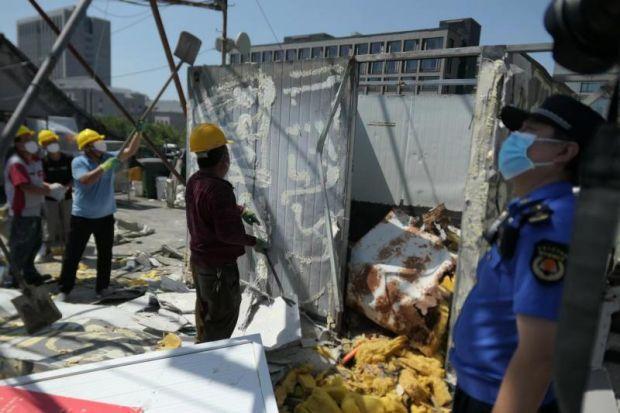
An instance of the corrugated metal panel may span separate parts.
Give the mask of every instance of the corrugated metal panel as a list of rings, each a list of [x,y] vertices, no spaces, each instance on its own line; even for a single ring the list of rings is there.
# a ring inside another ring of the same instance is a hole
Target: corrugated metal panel
[[[327,120],[341,80],[347,66],[346,59],[302,61],[292,63],[250,64],[222,67],[197,67],[190,70],[190,126],[207,121],[218,123],[236,143],[230,146],[232,163],[228,178],[235,187],[239,203],[254,209],[265,226],[272,244],[270,255],[286,290],[297,293],[304,308],[320,315],[327,315],[330,280],[329,251],[324,222],[324,202],[319,179],[316,146],[318,138]],[[348,177],[350,168],[355,90],[348,85],[326,141],[325,168],[333,226],[339,229],[335,237],[338,268],[343,268],[347,246],[346,221],[348,217]],[[256,256],[247,254],[239,262],[244,277],[256,267],[259,277],[265,276],[266,268],[253,262]],[[190,158],[188,170],[191,174],[196,170],[195,161]],[[342,292],[343,276],[340,270],[339,279]]]
[[[451,210],[461,211],[463,207],[463,194],[469,159],[473,95],[418,95],[400,96],[360,95],[358,102],[358,113],[353,165],[353,192],[351,197],[355,200],[382,204],[432,207],[443,202]]]

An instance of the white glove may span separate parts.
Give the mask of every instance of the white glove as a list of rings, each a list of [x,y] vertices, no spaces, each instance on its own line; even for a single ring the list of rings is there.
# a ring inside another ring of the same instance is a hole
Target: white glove
[[[63,200],[67,191],[67,189],[62,185],[58,183],[53,183],[49,185],[50,187],[50,192],[49,196],[57,201],[59,201]]]

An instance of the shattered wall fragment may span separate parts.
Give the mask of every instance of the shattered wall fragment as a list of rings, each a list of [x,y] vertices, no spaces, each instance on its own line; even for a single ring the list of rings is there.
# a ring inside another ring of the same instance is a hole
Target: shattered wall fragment
[[[411,217],[401,212],[391,211],[385,218],[353,247],[349,267],[349,278],[347,292],[347,304],[357,309],[378,324],[398,334],[403,334],[415,339],[419,344],[426,344],[431,338],[431,332],[440,315],[438,305],[443,299],[443,294],[440,284],[443,278],[454,271],[455,260],[444,246],[441,239],[412,225]]]

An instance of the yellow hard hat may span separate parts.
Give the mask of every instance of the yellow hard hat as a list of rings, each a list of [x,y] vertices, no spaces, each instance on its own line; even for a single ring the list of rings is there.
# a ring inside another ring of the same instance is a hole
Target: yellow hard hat
[[[42,146],[46,144],[51,142],[55,142],[59,141],[59,137],[57,134],[50,130],[40,130],[38,136],[38,142],[40,146]]]
[[[85,129],[78,133],[76,139],[79,150],[83,150],[84,147],[90,143],[100,140],[102,140],[106,137],[91,129]]]
[[[35,132],[26,126],[25,125],[21,125],[15,135],[15,137],[27,136],[31,136],[35,135]]]
[[[222,130],[217,125],[209,123],[202,123],[195,127],[190,134],[189,145],[190,152],[205,152],[234,142],[227,140]]]

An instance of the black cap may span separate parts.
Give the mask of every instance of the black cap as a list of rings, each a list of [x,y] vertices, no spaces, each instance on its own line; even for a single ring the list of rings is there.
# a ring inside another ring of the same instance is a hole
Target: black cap
[[[539,108],[534,109],[531,113],[513,106],[507,106],[502,109],[500,114],[500,118],[506,127],[512,131],[521,129],[525,120],[530,119],[548,124],[557,128],[564,132],[568,139],[583,145],[592,139],[600,127],[605,121],[603,117],[595,111],[572,97],[564,95],[552,95],[547,98]]]

